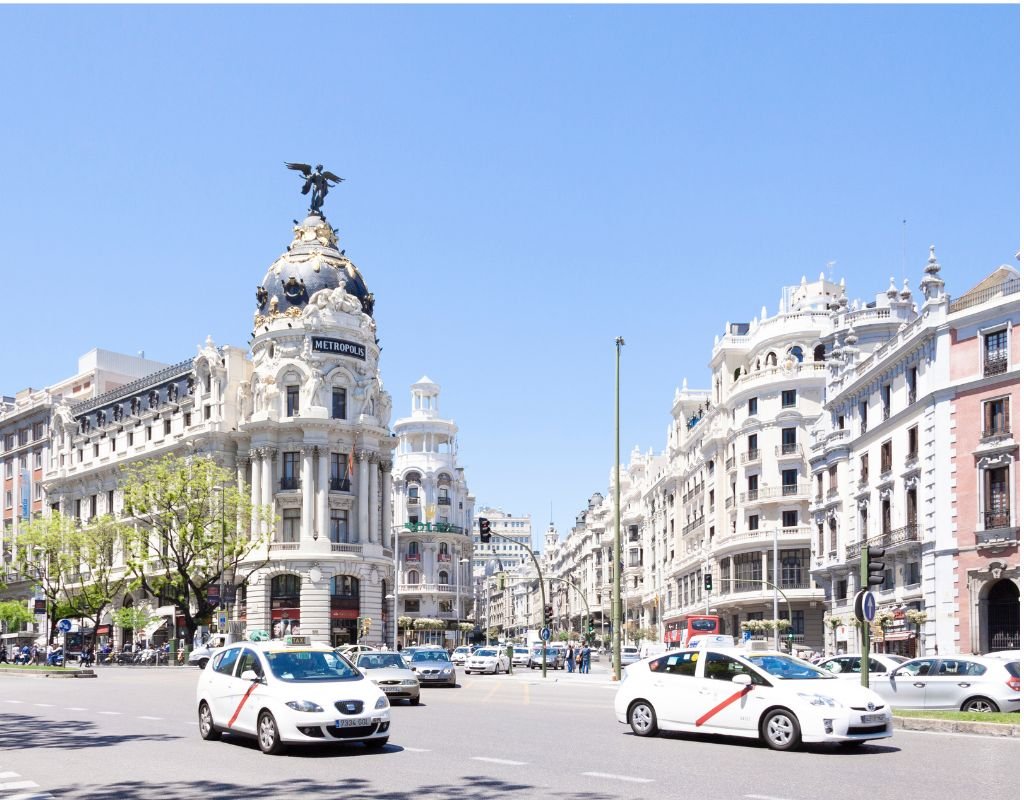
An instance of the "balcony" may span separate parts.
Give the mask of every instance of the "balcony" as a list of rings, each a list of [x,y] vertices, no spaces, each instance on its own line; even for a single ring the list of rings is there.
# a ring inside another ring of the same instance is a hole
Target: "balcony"
[[[739,499],[741,503],[756,501],[759,496],[759,489],[755,488],[744,492],[740,492]]]
[[[800,498],[810,496],[810,483],[796,483],[762,487],[741,494],[741,501],[745,502],[758,501],[772,501],[787,498]]]
[[[999,514],[994,522],[1004,522],[1004,525],[994,525],[988,528],[989,520],[985,520],[986,528],[975,532],[977,547],[1002,547],[1019,543],[1020,536],[1019,527],[1009,527],[1010,520],[1007,514]]]
[[[788,457],[802,457],[803,453],[802,446],[797,443],[786,443],[775,447],[775,456],[781,458]]]
[[[982,522],[984,530],[992,530],[1010,527],[1010,515],[1008,511],[986,511],[982,513]]]
[[[415,584],[399,584],[398,587],[400,595],[429,593],[436,594],[455,594],[455,586],[448,584],[424,583],[419,583]],[[466,587],[462,587],[463,595],[467,591]]]
[[[438,505],[447,506],[451,506],[451,498],[446,496],[442,497],[439,497],[437,501]]]
[[[726,461],[726,470],[732,470],[735,465],[735,457],[729,457]]]
[[[760,449],[751,449],[740,454],[740,458],[741,464],[747,464],[759,462],[761,459],[761,453]]]
[[[338,491],[351,492],[351,483],[349,479],[343,478],[331,477],[329,485],[329,491]]]
[[[300,542],[271,542],[269,545],[269,550],[273,552],[278,551],[295,551],[300,549]]]
[[[983,374],[987,377],[1007,373],[1008,360],[1006,354],[1004,353],[998,356],[992,357],[987,357],[984,362]]]
[[[280,489],[283,491],[292,491],[300,489],[300,480],[295,477],[285,477],[280,479]]]
[[[890,548],[907,543],[919,542],[919,526],[914,523],[886,532],[881,535],[865,540],[868,546],[873,547]],[[863,542],[847,545],[846,552],[847,560],[859,559]]]
[[[331,542],[331,552],[338,553],[345,553],[362,554],[362,544],[345,543]]]
[[[408,496],[406,500],[407,505],[412,506],[419,505],[419,496]]]

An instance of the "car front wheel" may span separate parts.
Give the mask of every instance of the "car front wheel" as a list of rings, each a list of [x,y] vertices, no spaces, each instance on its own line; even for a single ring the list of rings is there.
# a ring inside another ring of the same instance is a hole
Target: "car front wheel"
[[[387,745],[388,741],[388,737],[382,737],[384,738],[372,739],[363,741],[364,746],[370,749],[380,749]]]
[[[221,733],[214,724],[212,717],[212,713],[207,703],[204,701],[200,703],[198,714],[199,714],[199,727],[201,738],[207,741],[218,741],[221,737]]]
[[[283,749],[275,719],[269,711],[265,711],[260,714],[257,727],[258,737],[258,743],[261,750],[264,754],[272,755],[280,753]]]
[[[790,711],[783,709],[774,709],[765,716],[761,726],[761,735],[766,744],[772,749],[780,751],[790,750],[800,744],[801,736],[799,722]]]
[[[635,735],[643,737],[654,736],[658,732],[656,712],[647,700],[641,700],[634,703],[630,708],[628,714],[629,725]]]
[[[200,670],[204,670],[207,664],[209,659],[205,658],[201,658],[197,663],[197,665]]]
[[[986,698],[980,697],[973,697],[965,701],[960,710],[967,712],[972,712],[991,713],[999,711],[994,702]]]

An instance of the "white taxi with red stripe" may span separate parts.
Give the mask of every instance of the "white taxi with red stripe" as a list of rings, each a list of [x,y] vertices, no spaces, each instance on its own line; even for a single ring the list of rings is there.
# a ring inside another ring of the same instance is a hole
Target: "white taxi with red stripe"
[[[224,733],[255,737],[263,753],[275,754],[292,744],[321,744],[333,742],[360,742],[370,748],[382,748],[388,741],[391,721],[389,703],[384,693],[349,661],[326,644],[312,643],[306,636],[290,636],[283,639],[255,642],[240,642],[216,651],[201,674],[196,695],[200,734],[204,740],[217,740]]]
[[[878,694],[851,681],[845,681],[785,653],[716,646],[697,646],[651,657],[627,667],[615,698],[615,710],[618,722],[628,724],[637,736],[653,736],[660,730],[731,735],[762,739],[771,749],[788,750],[802,743],[830,742],[856,744],[892,736],[892,711]]]

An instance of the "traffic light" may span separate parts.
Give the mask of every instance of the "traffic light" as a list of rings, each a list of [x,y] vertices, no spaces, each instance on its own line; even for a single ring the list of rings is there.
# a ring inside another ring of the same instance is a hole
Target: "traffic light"
[[[593,625],[594,624],[589,624],[588,627],[588,635],[593,635],[595,629]]]
[[[553,606],[550,604],[546,604],[544,607],[544,624],[549,627],[553,624],[554,618]]]
[[[882,548],[867,546],[864,550],[866,583],[865,584],[866,588],[883,584],[885,580],[884,574],[885,566],[882,560],[886,550]]]
[[[497,577],[498,579],[498,587],[499,591],[504,591],[506,587],[506,577],[505,573],[499,573]]]
[[[360,617],[360,635],[363,637],[368,636],[371,630],[372,622],[372,618],[368,617]]]
[[[713,578],[711,573],[704,573],[704,590],[707,592],[711,592],[713,587]]]
[[[478,519],[479,525],[480,542],[489,543],[491,538],[491,533],[490,522],[487,518],[481,517]]]

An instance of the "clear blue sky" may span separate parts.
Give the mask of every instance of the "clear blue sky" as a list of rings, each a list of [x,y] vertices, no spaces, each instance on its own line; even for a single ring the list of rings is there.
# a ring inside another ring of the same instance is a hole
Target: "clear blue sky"
[[[97,346],[171,362],[189,357],[205,337],[244,347],[250,330],[255,288],[306,207],[282,161],[321,162],[348,181],[329,195],[325,209],[376,296],[383,378],[395,399],[395,418],[409,412],[408,386],[425,373],[442,385],[441,412],[459,422],[462,460],[478,502],[533,516],[538,531],[553,517],[562,533],[593,492],[607,489],[613,454],[614,336],[623,335],[622,448],[662,449],[675,386],[706,387],[712,338],[726,324],[776,310],[781,287],[835,265],[853,297],[869,297],[906,273],[916,291],[929,244],[935,243],[949,292],[960,293],[1001,263],[1013,263],[1019,244],[1019,9],[1008,6],[934,7],[0,7],[0,256],[4,279],[0,393],[43,386],[73,373],[78,355]],[[901,245],[901,219],[906,219],[906,270]]]

